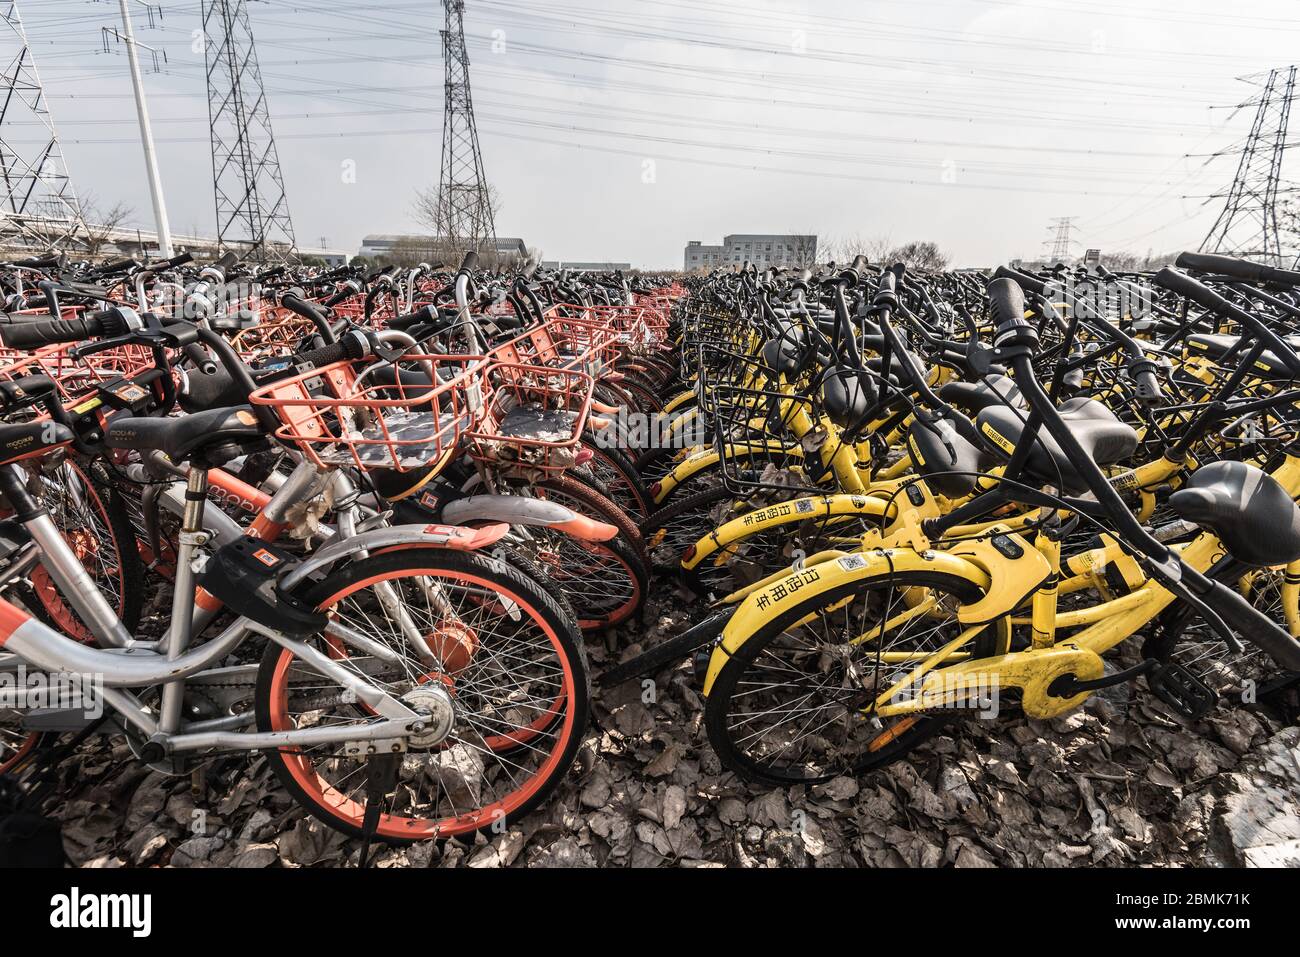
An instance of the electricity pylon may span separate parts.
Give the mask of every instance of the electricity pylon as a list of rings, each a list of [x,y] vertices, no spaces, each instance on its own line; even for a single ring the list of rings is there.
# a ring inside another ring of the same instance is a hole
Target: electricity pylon
[[[1241,150],[1237,172],[1227,193],[1212,198],[1227,198],[1222,211],[1200,247],[1202,252],[1215,252],[1245,257],[1276,266],[1282,265],[1283,254],[1277,211],[1277,200],[1291,104],[1295,89],[1297,67],[1272,69],[1264,80],[1250,134]]]
[[[1051,244],[1049,258],[1050,262],[1067,262],[1071,257],[1071,248],[1072,244],[1071,233],[1073,226],[1073,217],[1061,217],[1051,221],[1055,229],[1055,237]]]
[[[279,263],[293,258],[296,243],[266,97],[245,0],[201,0],[218,240],[220,247],[259,262]]]
[[[57,133],[28,43],[17,0],[4,0],[0,8],[0,111],[0,245],[40,249],[63,248],[86,231],[82,209],[67,170]],[[22,127],[36,128],[36,135],[27,143],[28,131]],[[16,126],[18,138],[10,138]]]
[[[454,255],[469,249],[495,251],[495,226],[491,193],[485,176],[470,90],[469,62],[464,33],[464,0],[443,0],[446,23],[442,35],[445,67],[444,133],[438,197],[438,224],[440,235]]]

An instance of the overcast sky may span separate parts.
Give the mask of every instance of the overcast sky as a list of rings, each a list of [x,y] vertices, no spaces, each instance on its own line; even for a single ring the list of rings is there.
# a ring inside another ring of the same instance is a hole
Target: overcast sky
[[[550,258],[617,260],[648,267],[679,266],[686,241],[716,242],[732,232],[795,232],[936,240],[960,264],[985,264],[1042,254],[1055,217],[1074,216],[1076,249],[1159,251],[1196,246],[1208,230],[1237,164],[1231,151],[1249,132],[1255,87],[1236,78],[1293,62],[1300,42],[1295,0],[1226,3],[1188,0],[467,0],[466,27],[485,168],[503,199],[497,233],[522,237]],[[410,231],[413,192],[438,181],[442,106],[441,3],[436,0],[249,0],[299,247],[357,248],[366,233]],[[120,26],[117,0],[19,0],[75,186],[107,207],[124,200],[142,225],[153,223],[124,55],[102,52],[101,26]],[[162,0],[163,21],[149,30],[144,8],[133,0],[138,40],[167,52],[165,72],[146,76],[173,230],[212,234],[214,219],[198,0]],[[355,162],[355,183],[343,176],[346,162]]]

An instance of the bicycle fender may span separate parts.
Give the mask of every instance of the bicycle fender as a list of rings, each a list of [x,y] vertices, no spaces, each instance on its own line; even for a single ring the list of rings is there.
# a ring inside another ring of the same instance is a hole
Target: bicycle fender
[[[848,584],[887,576],[892,573],[925,571],[946,574],[967,580],[986,591],[991,581],[986,572],[977,565],[963,557],[946,552],[908,549],[885,549],[866,552],[855,552],[789,573],[761,590],[754,591],[741,603],[726,625],[710,659],[702,692],[707,696],[717,675],[730,657],[767,623],[782,616],[788,609],[804,599],[827,593]],[[852,594],[836,601],[838,605],[852,600]]]
[[[888,504],[885,499],[871,496],[847,494],[802,498],[763,507],[731,520],[711,532],[696,543],[695,552],[681,562],[683,569],[692,570],[716,553],[723,552],[731,545],[754,532],[831,517],[863,515],[882,518]]]
[[[555,502],[518,496],[492,494],[472,496],[450,502],[442,508],[442,518],[454,525],[485,521],[505,523],[512,526],[550,527],[584,541],[607,541],[617,536],[620,530],[615,526],[591,519]]]
[[[280,587],[288,591],[314,573],[325,569],[362,551],[375,552],[422,547],[445,548],[464,551],[477,551],[492,545],[508,533],[510,525],[499,523],[480,528],[468,528],[450,525],[400,526],[371,530],[344,540],[332,542],[305,559],[286,576]]]
[[[670,415],[691,401],[696,397],[694,389],[689,389],[679,393],[675,396],[663,407],[663,415]]]
[[[678,463],[674,470],[657,483],[652,489],[656,504],[662,503],[673,490],[701,471],[714,465],[722,458],[715,447],[707,447],[694,452],[685,459]],[[801,458],[805,455],[803,447],[775,440],[766,439],[733,444],[726,447],[726,458],[732,461],[749,455],[778,452]]]

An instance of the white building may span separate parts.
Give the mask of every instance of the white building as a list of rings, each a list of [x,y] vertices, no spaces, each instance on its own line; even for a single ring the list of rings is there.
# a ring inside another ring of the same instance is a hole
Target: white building
[[[816,262],[818,237],[814,235],[766,234],[733,234],[725,237],[722,245],[705,245],[698,241],[689,242],[684,253],[684,271],[707,270],[750,262],[761,268],[772,266],[780,268],[811,265]]]

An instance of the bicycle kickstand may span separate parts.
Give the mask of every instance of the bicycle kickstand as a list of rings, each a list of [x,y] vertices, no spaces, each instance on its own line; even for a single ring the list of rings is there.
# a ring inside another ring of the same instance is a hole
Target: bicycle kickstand
[[[357,867],[362,870],[368,866],[371,842],[378,829],[384,800],[396,789],[402,756],[396,753],[372,755],[367,761],[366,798],[362,829],[362,840]]]

